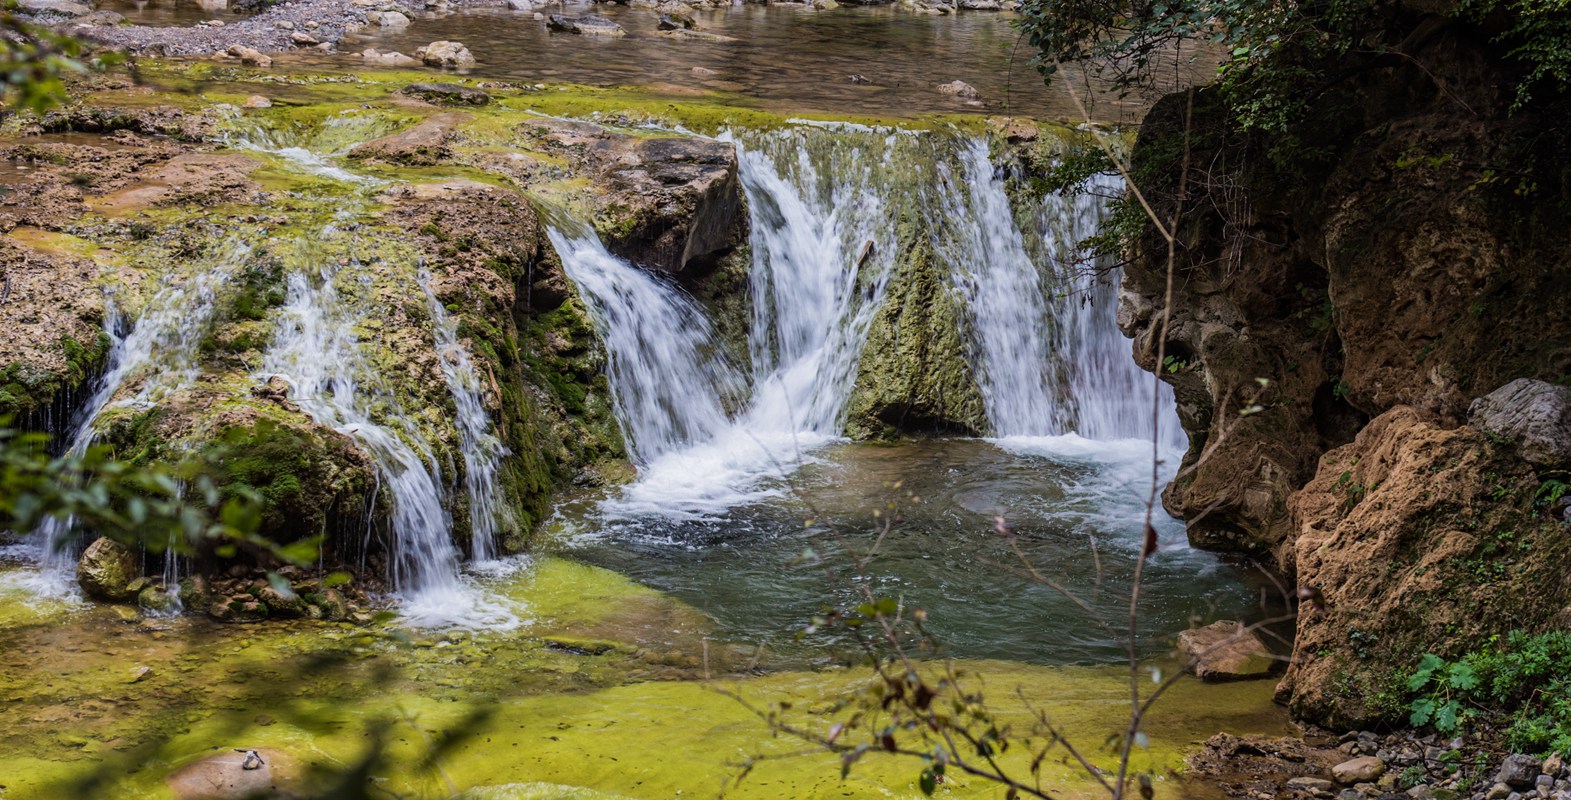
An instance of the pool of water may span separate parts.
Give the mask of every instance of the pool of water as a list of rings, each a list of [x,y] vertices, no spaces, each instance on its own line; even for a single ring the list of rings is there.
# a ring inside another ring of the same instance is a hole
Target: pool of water
[[[736,643],[759,644],[810,662],[843,658],[850,642],[826,633],[796,638],[825,606],[855,607],[865,590],[927,612],[929,628],[949,656],[1053,664],[1118,662],[1126,657],[1127,605],[1150,488],[1151,444],[1139,441],[1095,442],[1071,435],[1014,441],[1007,447],[981,440],[938,440],[889,445],[840,443],[821,451],[795,476],[736,508],[703,515],[665,513],[643,506],[630,513],[613,498],[566,508],[557,517],[573,556],[617,571],[702,609],[715,620],[718,635]],[[1160,655],[1193,620],[1259,619],[1275,611],[1260,602],[1260,583],[1250,574],[1186,545],[1181,525],[1158,510],[1154,519],[1163,543],[1145,570],[1139,650],[1143,656]]]
[[[601,86],[633,85],[668,89],[674,94],[704,89],[732,93],[738,103],[776,112],[892,116],[953,112],[1007,113],[1041,119],[1082,119],[1066,87],[1047,87],[1030,63],[1032,52],[1013,25],[1013,14],[998,12],[964,12],[950,16],[918,15],[888,7],[846,7],[818,12],[792,6],[744,4],[692,14],[702,29],[736,39],[732,42],[672,40],[657,31],[658,15],[651,10],[606,4],[566,3],[551,12],[604,15],[625,27],[627,35],[618,39],[553,33],[531,13],[482,8],[419,21],[403,30],[375,30],[340,45],[345,51],[367,47],[411,53],[433,39],[464,41],[479,62],[469,74],[492,79]],[[1072,66],[1063,75],[1074,82],[1096,120],[1136,123],[1151,99],[1143,96],[1119,97]],[[1215,59],[1175,58],[1173,80],[1201,81],[1214,71]],[[936,86],[957,80],[973,85],[980,95],[980,105],[968,105],[964,98],[940,93]]]

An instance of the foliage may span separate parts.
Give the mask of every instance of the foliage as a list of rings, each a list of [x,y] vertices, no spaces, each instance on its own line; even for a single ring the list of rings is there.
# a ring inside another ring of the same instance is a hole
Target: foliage
[[[1481,22],[1495,16],[1503,16],[1507,21],[1505,29],[1493,38],[1493,43],[1504,48],[1506,56],[1525,65],[1526,73],[1517,85],[1514,108],[1520,109],[1532,99],[1536,90],[1564,91],[1571,87],[1571,0],[1460,0],[1459,9],[1464,18]]]
[[[210,545],[220,556],[231,556],[242,550],[298,564],[315,562],[318,544],[314,539],[281,547],[256,535],[262,504],[254,492],[232,492],[224,496],[217,451],[172,463],[136,464],[114,458],[108,447],[98,446],[52,458],[47,451],[48,438],[40,434],[20,434],[6,426],[6,420],[0,419],[0,527],[22,532],[34,529],[47,519],[72,520],[75,531],[90,531],[157,554],[171,548],[182,553],[194,553],[199,546]]]
[[[1571,755],[1571,631],[1554,631],[1536,635],[1517,630],[1504,637],[1491,637],[1484,647],[1450,662],[1434,654],[1425,654],[1405,683],[1410,695],[1410,723],[1416,726],[1431,726],[1441,733],[1451,733],[1472,719],[1486,720],[1503,728],[1507,746],[1517,751],[1540,753],[1550,751]]]
[[[123,61],[123,56],[115,52],[88,53],[82,41],[20,18],[15,0],[7,0],[0,10],[0,97],[8,109],[41,112],[68,100],[64,79],[69,74],[104,68]]]
[[[1292,131],[1323,93],[1354,72],[1411,55],[1402,51],[1414,30],[1391,5],[1370,0],[1327,0],[1317,3],[1277,3],[1264,0],[1025,0],[1020,7],[1020,28],[1039,53],[1038,66],[1050,80],[1062,63],[1085,62],[1123,91],[1155,88],[1156,82],[1198,45],[1216,48],[1222,60],[1217,72],[1219,87],[1239,127],[1283,136],[1276,149],[1303,147]],[[1498,57],[1518,69],[1515,109],[1537,96],[1571,89],[1571,0],[1461,0],[1455,20],[1479,29],[1497,49]]]

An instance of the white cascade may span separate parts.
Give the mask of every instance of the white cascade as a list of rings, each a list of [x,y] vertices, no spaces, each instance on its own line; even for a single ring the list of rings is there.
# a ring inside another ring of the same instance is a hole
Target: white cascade
[[[339,282],[352,286],[360,280],[357,263],[316,258],[323,265],[315,276],[301,270],[289,275],[287,300],[280,312],[273,342],[265,353],[256,379],[263,382],[278,376],[290,386],[290,398],[318,422],[356,439],[371,456],[382,484],[390,493],[390,581],[401,597],[403,615],[416,625],[505,625],[515,621],[510,613],[480,597],[459,575],[460,555],[452,540],[452,522],[446,508],[439,465],[395,395],[363,357],[356,327],[365,320],[364,308],[341,295]],[[301,246],[330,241],[339,231],[328,225],[314,242],[300,241]],[[373,406],[377,409],[381,422],[373,418]]]
[[[606,348],[614,403],[631,458],[641,467],[647,467],[666,454],[709,441],[729,425],[723,396],[738,382],[734,370],[719,357],[711,326],[698,305],[680,289],[610,254],[591,229],[570,237],[554,227],[548,233],[569,277],[578,288]]]
[[[1131,343],[1116,327],[1117,268],[1083,262],[1076,245],[1094,233],[1105,212],[1106,199],[1121,190],[1119,178],[1094,177],[1086,192],[1071,196],[1047,195],[1018,215],[1011,205],[1002,177],[990,162],[986,142],[973,138],[960,147],[958,171],[941,164],[938,196],[946,219],[940,250],[954,269],[955,287],[969,312],[974,368],[994,435],[1005,442],[1035,437],[1073,435],[1096,441],[1156,438],[1164,450],[1183,450],[1185,443],[1170,388],[1139,368],[1131,357]],[[1026,216],[1035,227],[1023,232],[1015,220]]]
[[[196,356],[202,338],[209,328],[218,295],[250,254],[250,247],[238,241],[218,255],[207,268],[184,280],[171,279],[153,294],[127,333],[125,317],[112,298],[106,301],[105,330],[111,341],[105,369],[73,428],[67,455],[81,457],[94,443],[98,419],[112,406],[150,408],[170,393],[189,386],[199,374]],[[71,541],[75,534],[75,520],[51,518],[41,524],[32,537],[38,549],[39,567],[36,590],[53,595],[73,595],[77,592],[74,576],[76,550]],[[114,400],[128,384],[138,380],[142,383],[130,397]]]
[[[464,476],[471,530],[471,557],[477,561],[489,560],[497,555],[496,540],[499,523],[505,513],[498,481],[502,458],[509,454],[507,448],[493,432],[490,418],[484,407],[482,382],[470,356],[458,339],[456,322],[450,317],[430,287],[430,275],[422,269],[419,282],[426,296],[435,332],[435,343],[444,379],[455,404],[459,448],[465,465]]]
[[[837,135],[813,131],[808,142],[789,131],[757,135],[745,143],[733,136],[751,216],[753,262],[749,271],[753,310],[749,338],[752,378],[744,382],[724,359],[701,309],[679,288],[640,271],[609,254],[591,235],[570,239],[555,231],[552,239],[570,275],[587,300],[609,354],[611,384],[617,412],[640,472],[639,479],[601,507],[611,517],[653,514],[669,518],[702,518],[777,493],[777,480],[811,457],[812,450],[838,438],[867,329],[885,291],[892,262],[893,235],[879,182],[900,135],[857,131],[855,146],[845,146]],[[752,392],[736,412],[726,415],[747,382]]]

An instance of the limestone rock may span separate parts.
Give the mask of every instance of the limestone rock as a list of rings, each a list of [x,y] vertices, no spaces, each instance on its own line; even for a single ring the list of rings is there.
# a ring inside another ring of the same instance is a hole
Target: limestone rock
[[[76,18],[74,25],[118,25],[125,21],[125,17],[117,12],[106,10],[99,10]]]
[[[374,18],[376,22],[380,27],[392,29],[401,29],[409,26],[411,21],[407,16],[400,12],[394,11],[384,11],[368,15],[368,19]]]
[[[1381,759],[1375,756],[1364,756],[1343,762],[1333,767],[1332,772],[1335,781],[1345,786],[1375,781],[1385,772],[1385,764]]]
[[[260,95],[253,95],[246,98],[241,107],[252,109],[271,108],[272,102],[267,98]]]
[[[1541,481],[1511,449],[1491,445],[1483,434],[1468,426],[1454,427],[1412,407],[1398,407],[1373,419],[1351,443],[1323,455],[1317,475],[1287,503],[1298,532],[1292,546],[1298,585],[1318,589],[1320,601],[1298,615],[1294,657],[1277,692],[1294,714],[1340,727],[1361,727],[1383,718],[1374,700],[1385,686],[1377,676],[1396,669],[1410,669],[1420,652],[1467,647],[1522,619],[1551,619],[1566,610],[1571,591],[1562,580],[1571,545],[1560,525],[1537,519],[1532,502]],[[1506,566],[1503,556],[1532,553]]]
[[[358,55],[367,63],[384,66],[406,66],[420,63],[419,60],[396,51],[380,52],[373,48],[367,48]]]
[[[232,46],[228,49],[227,54],[238,59],[243,65],[261,68],[268,68],[272,66],[272,59],[257,49],[238,44]]]
[[[1473,401],[1469,408],[1469,425],[1497,437],[1508,439],[1515,443],[1521,456],[1530,463],[1546,468],[1563,468],[1571,465],[1571,387],[1559,386],[1542,381],[1524,378],[1512,381],[1490,393]]]
[[[290,34],[290,40],[294,45],[301,46],[314,46],[321,43],[319,39],[308,33],[301,31],[295,31]]]
[[[657,26],[659,30],[664,31],[683,29],[693,29],[697,27],[693,19],[685,14],[675,13],[662,13],[658,20]]]
[[[550,30],[586,36],[615,37],[626,36],[626,31],[620,25],[607,18],[595,15],[573,16],[554,14],[547,17],[547,26]]]
[[[78,562],[76,576],[81,588],[92,598],[112,602],[127,600],[133,595],[128,586],[138,576],[140,560],[137,554],[128,548],[108,538],[99,538],[86,549]]]
[[[425,65],[446,68],[462,68],[472,66],[477,62],[466,46],[459,42],[444,40],[440,40],[431,43],[420,49],[415,53]]]
[[[1512,787],[1520,789],[1531,787],[1540,774],[1541,766],[1541,761],[1526,755],[1517,754],[1506,757],[1496,777],[1497,782],[1504,783]]]
[[[1294,777],[1286,782],[1286,786],[1290,789],[1296,789],[1316,795],[1329,796],[1334,789],[1334,784],[1327,779],[1307,777]]]
[[[979,98],[979,94],[975,88],[969,84],[959,80],[937,86],[937,91],[943,94],[950,95],[963,99],[974,100]]]
[[[1233,680],[1263,677],[1270,674],[1275,664],[1269,651],[1255,634],[1236,621],[1222,620],[1202,628],[1183,631],[1178,635],[1178,649],[1186,658],[1189,664],[1188,669],[1204,680]]]
[[[91,13],[93,9],[87,5],[69,0],[20,0],[19,5],[22,10],[35,15],[65,17],[82,17]]]
[[[430,165],[436,163],[448,153],[446,146],[454,128],[471,118],[464,114],[450,113],[434,115],[406,130],[363,143],[351,149],[348,155],[351,159],[369,160],[416,165]]]
[[[137,595],[138,606],[144,610],[156,614],[168,614],[179,610],[181,604],[178,593],[169,591],[160,585],[151,585],[142,589]]]
[[[464,105],[483,106],[491,101],[490,95],[481,90],[452,83],[416,83],[400,88],[399,94],[415,96],[427,102],[454,105]]]

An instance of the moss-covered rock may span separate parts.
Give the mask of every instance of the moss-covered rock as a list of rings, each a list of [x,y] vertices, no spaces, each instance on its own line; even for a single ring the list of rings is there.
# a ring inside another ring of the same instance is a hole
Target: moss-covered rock
[[[976,435],[987,431],[987,419],[980,392],[970,368],[964,336],[968,326],[947,270],[935,258],[930,244],[910,219],[901,223],[903,245],[883,303],[869,329],[848,411],[847,432],[855,438],[878,438],[915,433]]]
[[[138,553],[115,541],[107,538],[99,538],[89,545],[80,558],[76,572],[77,581],[87,595],[95,599],[111,602],[125,601],[136,594],[131,588],[132,582],[139,576],[141,559]]]

